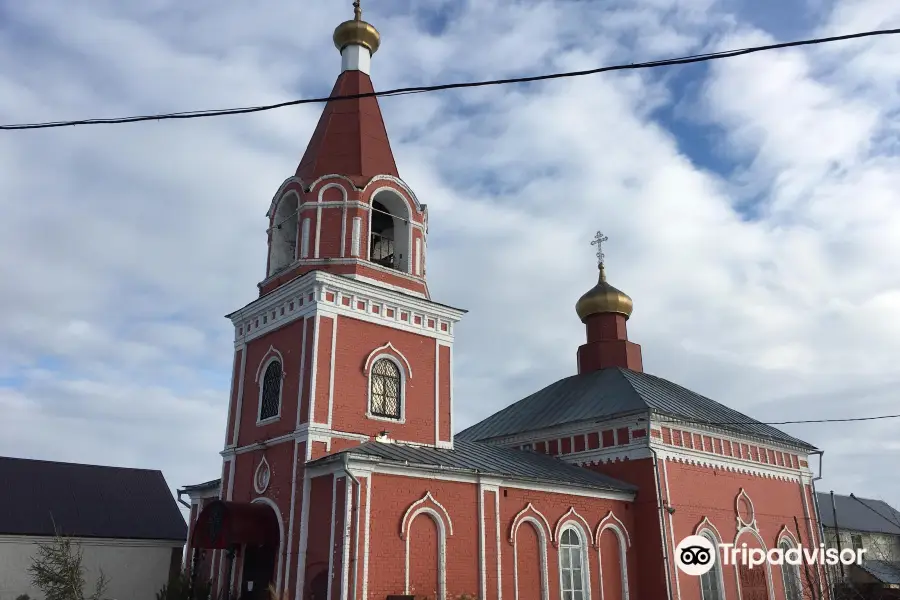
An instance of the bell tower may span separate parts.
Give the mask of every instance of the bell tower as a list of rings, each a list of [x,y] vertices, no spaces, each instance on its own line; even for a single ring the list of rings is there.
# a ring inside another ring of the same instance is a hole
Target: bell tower
[[[268,253],[264,279],[258,284],[259,298],[229,316],[235,328],[235,372],[225,452],[259,444],[269,447],[283,439],[293,439],[302,446],[306,461],[370,440],[410,442],[438,447],[452,447],[452,349],[455,327],[465,311],[432,302],[426,280],[428,208],[400,177],[370,75],[372,58],[382,42],[378,30],[364,20],[357,1],[352,19],[337,25],[332,38],[341,56],[341,72],[295,172],[278,187],[267,212]],[[280,468],[269,458],[273,484]]]

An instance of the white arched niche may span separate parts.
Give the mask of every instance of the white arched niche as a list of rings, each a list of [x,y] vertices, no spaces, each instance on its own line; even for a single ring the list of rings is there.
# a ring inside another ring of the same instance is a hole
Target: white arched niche
[[[269,252],[269,277],[291,265],[296,260],[298,241],[298,195],[292,192],[285,195],[279,202],[271,223],[271,238]]]
[[[397,192],[390,188],[382,188],[373,194],[371,202],[369,236],[369,260],[378,264],[404,272],[410,272],[411,236],[410,210],[406,200]]]

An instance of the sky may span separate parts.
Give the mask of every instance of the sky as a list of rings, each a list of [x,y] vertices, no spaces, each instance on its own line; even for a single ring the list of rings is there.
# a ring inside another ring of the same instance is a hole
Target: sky
[[[468,310],[455,339],[455,423],[459,430],[576,370],[575,354],[585,335],[573,305],[596,281],[593,233],[604,231],[608,280],[635,299],[628,336],[643,347],[644,368],[763,421],[852,418],[900,413],[900,201],[900,86],[900,35],[780,51],[700,64],[551,81],[385,98],[380,102],[401,176],[429,208],[429,286],[434,300]],[[160,469],[173,489],[220,476],[234,331],[224,315],[253,300],[266,270],[266,209],[283,180],[294,173],[322,107],[305,105],[245,116],[0,133],[0,455]],[[341,67],[330,33],[352,14],[350,3],[265,0],[252,3],[86,0],[0,1],[0,123],[11,124],[256,105],[327,95]],[[377,89],[521,76],[644,61],[805,38],[900,27],[900,4],[894,0],[797,0],[787,3],[716,0],[562,1],[364,0],[364,17],[382,32],[382,47],[373,58],[372,77]],[[898,420],[782,426],[825,451],[819,490],[879,498],[900,507]]]

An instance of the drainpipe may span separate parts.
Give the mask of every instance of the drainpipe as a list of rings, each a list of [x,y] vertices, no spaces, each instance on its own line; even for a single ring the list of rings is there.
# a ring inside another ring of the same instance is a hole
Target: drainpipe
[[[190,510],[192,507],[192,505],[182,500],[182,496],[186,493],[184,490],[178,490],[177,495],[177,499],[176,497],[177,502],[181,504]]]
[[[357,558],[359,550],[359,533],[360,517],[359,508],[361,500],[361,485],[358,479],[349,471],[349,453],[343,453],[343,469],[347,476],[355,485],[356,492],[352,518],[354,523],[353,548],[350,563],[352,566],[352,595],[349,597],[354,600],[357,598],[357,588],[358,584],[357,567]]]
[[[662,503],[662,490],[659,472],[659,459],[654,449],[650,447],[649,432],[650,427],[648,422],[648,447],[653,457],[653,462],[655,479],[657,490],[657,509],[660,520],[662,539],[663,556],[666,572],[665,580],[666,584],[668,600],[672,600],[672,594],[670,578],[676,575],[670,572],[668,546],[668,535],[666,525],[666,517],[664,513],[664,507]]]
[[[823,466],[822,468],[824,451],[818,450],[809,454],[810,456],[816,453],[819,457],[819,464],[818,475],[811,480],[812,495],[815,514],[818,526],[818,530],[820,538],[820,543],[825,544],[826,542],[824,528],[822,524],[817,494],[815,487],[815,482],[822,479]],[[823,569],[826,577],[826,585],[830,591],[834,589],[834,582],[830,581],[831,577],[831,573],[829,569]]]

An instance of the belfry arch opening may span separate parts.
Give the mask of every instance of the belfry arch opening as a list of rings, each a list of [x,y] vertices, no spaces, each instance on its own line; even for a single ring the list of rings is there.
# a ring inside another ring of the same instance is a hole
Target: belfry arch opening
[[[298,198],[294,193],[281,198],[271,223],[271,239],[269,253],[269,277],[291,265],[297,257],[298,237]]]
[[[369,260],[382,266],[402,271],[408,272],[410,263],[410,216],[407,204],[397,193],[388,190],[376,193],[372,200],[371,211],[371,221],[369,247]]]

